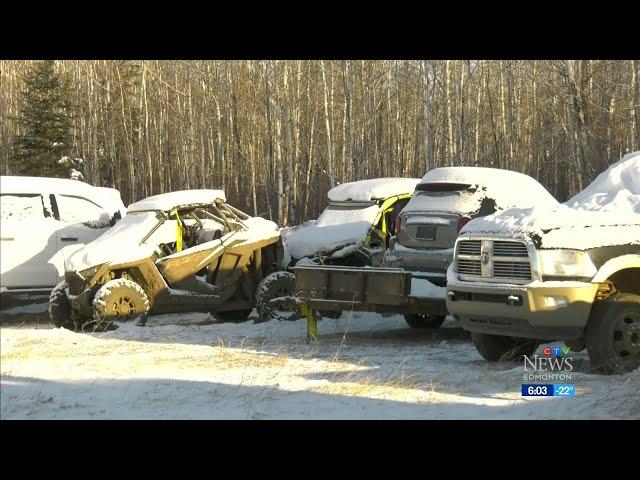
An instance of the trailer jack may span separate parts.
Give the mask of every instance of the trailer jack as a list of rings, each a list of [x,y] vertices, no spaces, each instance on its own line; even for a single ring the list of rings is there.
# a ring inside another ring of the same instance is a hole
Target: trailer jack
[[[307,321],[307,326],[306,343],[310,343],[313,341],[317,341],[318,337],[317,328],[317,319],[316,314],[306,303],[302,303],[301,308],[302,313],[305,317]]]

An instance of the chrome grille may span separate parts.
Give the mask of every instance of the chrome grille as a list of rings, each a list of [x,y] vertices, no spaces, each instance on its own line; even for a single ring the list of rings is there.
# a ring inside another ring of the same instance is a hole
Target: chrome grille
[[[471,275],[481,275],[481,264],[480,260],[470,260],[458,259],[458,271],[460,274]]]
[[[461,280],[493,282],[502,282],[521,284],[528,283],[532,278],[531,264],[527,247],[524,242],[499,240],[462,240],[458,242],[455,261],[458,275]]]
[[[493,241],[493,255],[497,257],[528,257],[527,246],[522,243],[517,242],[497,241]]]
[[[470,240],[468,241],[463,241],[459,242],[458,249],[458,253],[464,255],[481,255],[481,240]]]
[[[531,272],[529,263],[504,262],[502,261],[494,261],[493,266],[493,276],[496,278],[513,278],[527,280],[531,278]]]

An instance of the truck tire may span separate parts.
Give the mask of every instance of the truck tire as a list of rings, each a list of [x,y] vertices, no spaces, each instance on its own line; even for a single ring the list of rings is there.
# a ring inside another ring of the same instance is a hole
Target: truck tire
[[[67,283],[64,281],[58,284],[52,291],[50,295],[48,310],[50,321],[58,328],[66,328],[74,331],[76,326],[72,318],[72,312],[71,305],[66,294]]]
[[[405,314],[404,317],[406,322],[411,328],[424,329],[436,329],[440,327],[446,319],[445,315],[416,314]]]
[[[494,335],[472,332],[472,340],[477,350],[484,359],[491,362],[504,361],[513,361],[518,360],[525,355],[532,355],[535,351],[538,345],[536,340],[519,338],[499,335]]]
[[[107,282],[98,289],[93,300],[93,319],[95,323],[94,328],[101,329],[110,327],[114,321],[122,322],[138,320],[138,324],[145,324],[150,307],[149,300],[145,292],[140,285],[130,279],[119,278]]]
[[[621,293],[613,296],[602,302],[597,303],[593,308],[588,321],[585,334],[586,346],[592,365],[595,369],[605,374],[615,374],[630,371],[640,366],[640,295]]]
[[[294,293],[295,285],[295,278],[292,273],[284,271],[279,271],[266,276],[260,283],[256,291],[256,308],[261,321],[279,320],[294,321],[303,317],[298,300]],[[275,300],[282,299],[282,301]]]

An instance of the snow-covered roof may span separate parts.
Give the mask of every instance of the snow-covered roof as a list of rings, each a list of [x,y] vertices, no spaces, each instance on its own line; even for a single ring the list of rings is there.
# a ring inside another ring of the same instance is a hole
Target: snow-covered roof
[[[598,176],[589,186],[575,196],[568,200],[565,204],[570,207],[593,211],[609,211],[620,210],[625,211],[630,210],[640,215],[640,150],[625,155],[621,160],[612,165]]]
[[[96,187],[81,181],[68,179],[41,177],[17,176],[0,176],[0,191],[3,195],[34,194],[51,194],[75,196],[86,198],[98,204],[112,215],[117,210],[124,216],[126,213],[126,209],[121,199],[119,191],[115,189],[106,187]]]
[[[466,167],[442,167],[431,170],[422,177],[421,184],[430,183],[455,183],[475,185],[484,190],[487,197],[493,199],[500,210],[517,206],[542,205],[552,207],[558,204],[557,200],[540,184],[530,176],[509,170],[480,167]]]
[[[501,185],[508,179],[511,181],[531,183],[536,181],[524,174],[508,170],[484,167],[456,166],[458,167],[441,167],[430,170],[423,176],[420,183],[460,183],[490,185],[494,184]]]
[[[145,211],[168,211],[173,209],[205,204],[212,204],[217,200],[226,201],[225,193],[221,190],[203,189],[185,190],[171,192],[148,197],[132,204],[128,208],[128,212]]]
[[[577,195],[566,202],[553,208],[538,206],[524,209],[514,208],[472,220],[462,230],[460,234],[512,236],[523,234],[539,239],[541,248],[577,248],[586,249],[609,245],[640,244],[640,151],[626,155],[598,176],[590,185]]]
[[[413,192],[420,179],[414,178],[398,178],[390,177],[388,178],[382,178],[363,180],[345,183],[335,187],[328,192],[328,197],[330,201],[367,201],[385,199],[397,195]]]
[[[0,193],[5,194],[38,194],[42,193],[59,194],[86,196],[91,196],[94,191],[94,187],[84,182],[76,180],[44,177],[14,176],[0,176]]]
[[[444,167],[430,170],[422,179],[419,185],[445,183],[469,185],[476,187],[475,191],[462,190],[456,195],[433,195],[417,191],[402,212],[443,211],[468,215],[476,212],[481,208],[482,202],[485,198],[494,200],[496,208],[500,210],[516,207],[524,207],[536,205],[544,205],[550,208],[559,205],[557,201],[544,187],[531,177],[517,172],[499,169],[479,167]]]

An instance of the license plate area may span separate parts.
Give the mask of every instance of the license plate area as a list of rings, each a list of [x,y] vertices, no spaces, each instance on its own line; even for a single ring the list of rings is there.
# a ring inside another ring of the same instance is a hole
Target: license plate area
[[[435,240],[436,234],[436,227],[432,225],[421,225],[417,227],[416,234],[416,239],[423,240]]]

